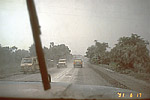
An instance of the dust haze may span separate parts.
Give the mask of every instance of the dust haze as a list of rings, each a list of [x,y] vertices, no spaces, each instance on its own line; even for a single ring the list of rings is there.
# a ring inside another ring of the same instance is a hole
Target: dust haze
[[[86,1],[80,0],[45,0],[43,1],[39,0],[35,0],[36,7],[38,15],[42,33],[41,37],[43,46],[49,47],[50,42],[53,42],[57,44],[66,44],[71,50],[72,54],[85,54],[88,46],[94,44],[94,40],[97,40],[101,42],[107,42],[110,47],[114,47],[114,45],[120,37],[125,36],[129,36],[133,33],[137,34],[144,38],[145,40],[149,40],[150,34],[150,28],[149,30],[150,22],[150,11],[149,13],[150,5],[150,0],[114,0],[84,0]],[[1,36],[0,41],[3,46],[11,46],[15,45],[20,48],[28,50],[32,43],[33,43],[31,30],[25,1],[13,0],[15,1],[4,0],[6,1],[0,1],[0,13],[1,11],[0,18],[1,24],[0,31]]]

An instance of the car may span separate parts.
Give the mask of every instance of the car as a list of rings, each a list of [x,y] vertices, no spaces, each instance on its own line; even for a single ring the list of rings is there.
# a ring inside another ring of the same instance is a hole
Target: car
[[[30,72],[35,72],[40,69],[39,68],[37,57],[25,57],[27,58],[22,58],[21,63],[20,67],[21,65],[21,71],[25,73]]]
[[[83,67],[83,63],[82,59],[74,59],[74,69],[76,66],[80,66],[82,68]]]
[[[59,59],[58,63],[57,64],[57,68],[66,67],[67,67],[66,59]]]

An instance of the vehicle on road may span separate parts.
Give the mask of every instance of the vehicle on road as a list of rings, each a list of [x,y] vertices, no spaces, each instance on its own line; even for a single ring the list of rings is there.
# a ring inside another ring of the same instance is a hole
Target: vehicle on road
[[[21,65],[21,71],[23,71],[25,73],[30,72],[34,72],[39,71],[39,66],[38,62],[37,57],[30,57],[26,58],[22,58],[21,63],[20,67]]]
[[[47,67],[52,68],[50,67],[54,67],[54,60],[50,59],[47,59]]]
[[[83,63],[82,59],[74,59],[74,69],[76,66],[80,66],[82,68],[83,67]]]
[[[57,64],[57,68],[66,67],[67,67],[66,59],[59,59],[58,63]]]

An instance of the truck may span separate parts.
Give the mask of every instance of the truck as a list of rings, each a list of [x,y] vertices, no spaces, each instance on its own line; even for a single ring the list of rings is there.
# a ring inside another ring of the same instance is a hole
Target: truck
[[[21,65],[21,71],[25,73],[30,72],[34,72],[32,73],[37,72],[39,72],[39,66],[38,62],[37,57],[25,57],[27,58],[22,58],[21,63],[20,67]]]
[[[73,64],[75,69],[76,66],[80,66],[82,69],[83,65],[83,60],[78,58],[79,59],[75,58],[77,59],[74,59],[74,64]]]

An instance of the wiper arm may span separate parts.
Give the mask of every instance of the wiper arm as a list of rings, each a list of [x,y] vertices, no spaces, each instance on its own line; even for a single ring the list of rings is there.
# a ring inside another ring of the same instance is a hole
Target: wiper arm
[[[40,70],[43,84],[44,88],[44,90],[46,90],[50,89],[50,85],[49,80],[50,82],[50,76],[48,74],[45,61],[43,52],[40,38],[41,31],[40,33],[40,28],[37,15],[36,12],[36,11],[35,7],[34,2],[33,0],[26,0],[27,4],[28,11],[29,13],[30,21],[32,29],[33,36],[35,44],[35,47],[38,59]]]

